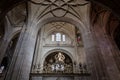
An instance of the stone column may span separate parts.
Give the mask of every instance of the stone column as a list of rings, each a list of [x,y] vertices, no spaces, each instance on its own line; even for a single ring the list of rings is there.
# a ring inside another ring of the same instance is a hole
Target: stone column
[[[110,79],[108,80],[115,80],[113,79],[118,80],[120,80],[120,73],[115,61],[113,57],[113,54],[117,53],[115,51],[114,53],[113,47],[111,46],[113,46],[111,42],[110,41],[109,37],[107,36],[105,32],[100,32],[104,30],[103,29],[99,27],[97,27],[95,33],[97,34],[96,37],[97,38],[99,47],[100,47],[101,53],[102,56],[105,64],[106,69],[106,73],[107,73]]]
[[[24,25],[23,29],[22,34],[21,32],[20,38],[17,45],[16,51],[13,57],[12,63],[10,67],[9,71],[5,80],[29,80],[29,72],[30,74],[31,67],[33,56],[35,45],[37,35],[36,37],[37,34],[36,31],[33,31],[35,30],[29,27],[28,28],[26,31],[25,27]]]
[[[107,40],[108,38],[109,42],[110,45],[109,46],[111,50],[113,56],[115,60],[115,62],[119,70],[120,73],[120,51],[116,44],[114,40],[111,36],[108,36]]]
[[[92,33],[90,32],[92,31],[87,30],[89,31],[85,31],[85,34],[84,32],[82,36],[83,36],[84,47],[86,52],[86,56],[88,68],[89,72],[90,70],[91,77],[90,75],[89,80],[110,80],[108,79],[107,79],[104,72],[105,72],[103,66],[104,62],[101,61],[102,56],[99,54],[101,54],[99,49],[97,45],[96,46],[96,41]]]

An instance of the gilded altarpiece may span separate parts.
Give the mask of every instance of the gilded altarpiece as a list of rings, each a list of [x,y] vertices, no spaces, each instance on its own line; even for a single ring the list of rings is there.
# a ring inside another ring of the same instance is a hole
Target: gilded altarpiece
[[[71,58],[66,54],[62,52],[54,52],[52,53],[46,57],[44,62],[43,67],[41,67],[39,66],[37,70],[38,71],[34,71],[35,70],[35,66],[33,66],[33,73],[32,71],[31,74],[31,80],[76,80],[78,79],[83,80],[79,78],[81,78],[81,76],[88,76],[90,75],[87,68],[87,65],[83,65],[80,63],[78,67],[75,62],[73,62]],[[77,71],[74,69],[78,68]]]

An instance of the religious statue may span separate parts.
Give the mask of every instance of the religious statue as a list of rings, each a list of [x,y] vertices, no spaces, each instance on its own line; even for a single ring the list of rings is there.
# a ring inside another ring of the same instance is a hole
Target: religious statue
[[[59,52],[56,56],[55,54],[55,58],[57,61],[64,62],[65,56],[61,53]]]

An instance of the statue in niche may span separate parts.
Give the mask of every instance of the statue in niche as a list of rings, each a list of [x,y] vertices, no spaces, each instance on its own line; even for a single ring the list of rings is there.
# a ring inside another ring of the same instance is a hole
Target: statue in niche
[[[83,46],[81,33],[80,33],[79,29],[76,29],[76,34],[77,46]]]

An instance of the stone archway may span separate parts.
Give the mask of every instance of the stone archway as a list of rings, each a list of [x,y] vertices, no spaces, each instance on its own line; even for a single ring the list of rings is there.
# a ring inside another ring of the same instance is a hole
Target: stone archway
[[[43,62],[40,64],[44,64],[45,58],[52,53],[56,52],[60,52],[64,53],[69,56],[73,64],[74,60],[74,58],[72,54],[70,52],[63,49],[55,49],[48,51],[43,57],[41,62]]]
[[[67,54],[62,52],[63,51],[56,51],[51,53],[47,56],[43,58],[45,58],[43,66],[43,73],[73,73],[73,64],[72,60]]]

